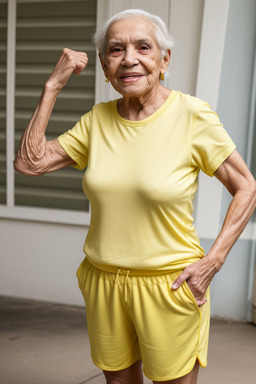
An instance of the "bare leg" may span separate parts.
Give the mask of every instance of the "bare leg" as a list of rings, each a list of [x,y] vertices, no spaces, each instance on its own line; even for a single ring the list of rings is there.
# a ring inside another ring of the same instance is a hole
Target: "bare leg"
[[[142,361],[138,361],[131,366],[125,369],[111,372],[112,371],[103,371],[104,374],[106,379],[106,383],[109,384],[143,384],[142,365]]]
[[[180,378],[172,380],[167,381],[163,381],[159,382],[158,381],[154,381],[154,384],[193,384],[197,384],[198,373],[199,369],[199,364],[197,360],[192,371],[186,375]]]

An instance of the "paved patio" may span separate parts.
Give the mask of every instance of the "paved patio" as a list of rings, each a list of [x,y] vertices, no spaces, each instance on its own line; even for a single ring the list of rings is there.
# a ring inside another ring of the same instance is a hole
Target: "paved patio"
[[[0,297],[0,384],[104,384],[105,380],[101,372],[91,363],[89,346],[85,320],[85,309],[78,307],[72,307],[4,297]],[[256,327],[250,324],[225,321],[213,319],[212,322],[210,338],[209,359],[208,367],[200,372],[199,384],[256,384]],[[145,384],[150,383],[145,377]]]

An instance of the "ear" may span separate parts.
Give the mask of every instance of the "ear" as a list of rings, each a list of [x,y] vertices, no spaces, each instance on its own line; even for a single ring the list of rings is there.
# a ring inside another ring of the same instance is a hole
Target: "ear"
[[[161,71],[163,73],[165,73],[166,72],[170,62],[171,58],[171,51],[172,50],[168,49],[165,55],[162,60]]]
[[[108,78],[108,76],[107,67],[104,59],[100,53],[98,54],[101,64],[102,68],[104,72],[106,78]]]

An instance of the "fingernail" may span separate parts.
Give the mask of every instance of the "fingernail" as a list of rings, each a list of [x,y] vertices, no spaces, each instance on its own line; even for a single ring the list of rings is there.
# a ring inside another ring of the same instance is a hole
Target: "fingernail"
[[[178,284],[176,283],[175,282],[172,286],[173,289],[177,289],[178,288]]]

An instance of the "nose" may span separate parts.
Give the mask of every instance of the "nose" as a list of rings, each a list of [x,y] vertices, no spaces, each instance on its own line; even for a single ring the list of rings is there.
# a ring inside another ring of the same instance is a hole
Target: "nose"
[[[128,66],[126,67],[131,67],[137,64],[138,64],[137,51],[132,47],[127,47],[124,54],[123,61],[123,65]]]

